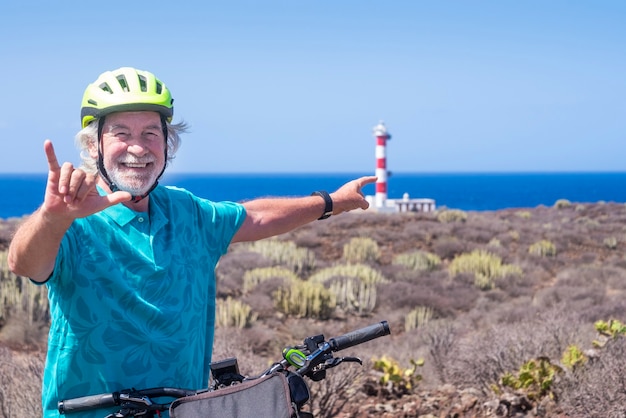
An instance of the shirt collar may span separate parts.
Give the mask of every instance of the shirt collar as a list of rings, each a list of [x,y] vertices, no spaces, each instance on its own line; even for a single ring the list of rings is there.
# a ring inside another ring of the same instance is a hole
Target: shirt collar
[[[135,211],[120,203],[102,210],[103,213],[114,221],[120,226],[125,226],[139,216],[143,216],[143,213]],[[159,199],[158,195],[161,193],[161,187],[159,184],[150,194],[150,214],[149,214],[151,223],[154,231],[157,231],[167,224],[168,220],[162,210],[157,203]],[[107,192],[99,186],[97,185],[97,190],[101,196],[106,196]]]
[[[139,215],[140,213],[133,210],[121,203],[103,209],[105,210],[101,211],[114,221],[120,226],[125,226]],[[101,196],[106,196],[107,192],[98,185],[97,186],[97,190]]]

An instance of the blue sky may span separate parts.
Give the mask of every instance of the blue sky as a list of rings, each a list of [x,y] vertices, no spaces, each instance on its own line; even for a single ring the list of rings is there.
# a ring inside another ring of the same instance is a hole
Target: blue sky
[[[85,87],[104,71],[128,65],[154,72],[172,90],[175,100],[175,120],[184,120],[192,126],[170,171],[181,172],[373,172],[375,165],[373,127],[383,119],[392,135],[387,151],[389,169],[397,172],[626,171],[626,1],[418,1],[323,0],[313,1],[139,1],[99,2],[15,0],[3,6],[0,44],[2,91],[0,126],[3,148],[0,154],[0,172],[46,172],[43,139],[51,138],[62,161],[79,162],[73,139],[79,127],[80,102]]]

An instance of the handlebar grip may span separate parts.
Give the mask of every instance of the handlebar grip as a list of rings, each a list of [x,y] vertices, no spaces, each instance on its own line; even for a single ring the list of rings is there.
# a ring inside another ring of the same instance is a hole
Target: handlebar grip
[[[387,321],[381,321],[381,322],[353,331],[338,337],[332,338],[328,341],[333,351],[339,351],[383,336],[390,335],[390,329]]]
[[[118,405],[119,397],[112,393],[110,394],[102,394],[86,396],[82,397],[59,401],[58,404],[58,409],[61,414],[68,412],[78,412],[92,409],[109,407]]]

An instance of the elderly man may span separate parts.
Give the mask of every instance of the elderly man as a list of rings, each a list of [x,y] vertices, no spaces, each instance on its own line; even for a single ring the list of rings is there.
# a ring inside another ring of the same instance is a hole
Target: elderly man
[[[375,181],[376,177],[365,177],[350,181],[331,194],[321,191],[299,198],[265,198],[242,203],[208,201],[185,190],[157,185],[158,181],[179,146],[179,134],[185,131],[184,123],[172,124],[173,100],[167,87],[151,73],[130,68],[121,68],[103,74],[85,90],[81,112],[82,129],[77,136],[83,162],[79,169],[69,163],[59,164],[50,140],[44,143],[49,172],[43,205],[18,228],[9,250],[8,261],[11,271],[48,286],[51,320],[47,359],[43,383],[43,407],[45,417],[59,416],[56,409],[58,400],[134,387],[172,386],[194,388],[207,387],[214,332],[215,290],[214,269],[231,242],[256,240],[281,234],[317,219],[368,206],[361,192],[362,186]],[[89,416],[104,416],[99,412]]]

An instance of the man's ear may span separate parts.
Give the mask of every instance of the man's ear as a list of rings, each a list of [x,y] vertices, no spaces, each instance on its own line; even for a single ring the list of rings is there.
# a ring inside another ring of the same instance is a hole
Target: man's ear
[[[88,147],[89,156],[95,160],[97,160],[98,156],[98,143],[97,139],[93,139],[95,140],[89,142]]]

